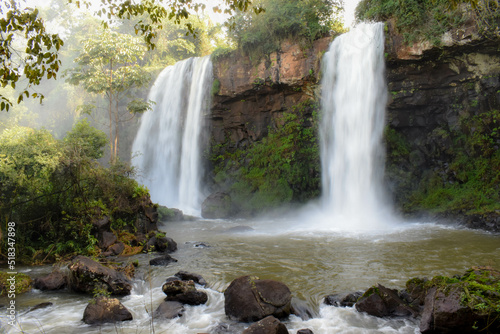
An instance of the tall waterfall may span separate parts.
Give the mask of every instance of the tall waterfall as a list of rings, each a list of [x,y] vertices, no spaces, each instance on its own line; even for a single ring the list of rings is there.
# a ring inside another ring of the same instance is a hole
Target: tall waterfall
[[[164,69],[158,77],[149,94],[149,100],[154,101],[153,110],[144,114],[132,148],[132,164],[140,170],[142,183],[148,187],[153,201],[168,207],[178,208],[191,215],[199,215],[201,200],[201,143],[202,117],[209,107],[208,101],[212,75],[212,65],[209,56],[201,58],[191,58],[177,63]]]
[[[385,69],[384,56],[384,32],[382,23],[364,23],[358,25],[349,32],[336,38],[323,58],[325,64],[322,82],[322,118],[320,131],[321,139],[322,185],[323,194],[322,199],[323,211],[337,220],[343,221],[348,227],[357,229],[374,228],[377,223],[384,220],[383,213],[387,208],[382,191],[384,152],[382,141],[387,95],[384,74]]]

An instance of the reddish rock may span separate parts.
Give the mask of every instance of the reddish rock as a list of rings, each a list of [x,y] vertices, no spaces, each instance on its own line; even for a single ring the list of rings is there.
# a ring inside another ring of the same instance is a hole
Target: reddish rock
[[[242,334],[288,334],[288,330],[287,330],[286,326],[273,316],[269,316],[265,318],[251,325],[251,326],[244,330]]]
[[[124,321],[128,321],[133,319],[132,315],[118,300],[114,298],[99,297],[91,301],[87,306],[84,312],[83,321],[87,324],[98,324],[119,322]]]

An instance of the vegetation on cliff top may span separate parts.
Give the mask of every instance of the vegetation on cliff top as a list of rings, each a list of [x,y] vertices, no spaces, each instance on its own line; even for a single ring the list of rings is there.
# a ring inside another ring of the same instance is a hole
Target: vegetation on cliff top
[[[356,10],[356,18],[361,21],[366,20],[384,21],[393,20],[397,32],[403,35],[404,41],[409,44],[423,40],[429,41],[436,45],[440,44],[443,33],[462,25],[470,18],[478,25],[479,31],[486,35],[498,35],[500,18],[499,3],[495,1],[483,0],[458,0],[454,1],[442,0],[362,0]]]
[[[258,14],[254,12],[238,12],[232,19],[232,28],[230,32],[230,37],[244,54],[249,56],[254,60],[258,60],[262,57],[280,49],[282,42],[291,38],[295,43],[299,43],[305,47],[309,47],[313,41],[332,31],[344,31],[339,19],[342,4],[339,0],[261,0],[261,6],[265,11]],[[224,52],[216,51],[216,55]]]

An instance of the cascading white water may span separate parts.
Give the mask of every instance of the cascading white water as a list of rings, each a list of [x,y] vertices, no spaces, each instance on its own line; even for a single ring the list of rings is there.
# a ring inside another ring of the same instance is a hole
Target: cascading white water
[[[322,82],[321,160],[322,168],[323,211],[339,220],[344,221],[350,228],[361,229],[373,229],[377,222],[385,220],[380,214],[387,209],[387,204],[383,199],[382,185],[384,152],[382,141],[387,95],[384,74],[385,69],[384,56],[384,35],[382,23],[363,23],[358,25],[349,32],[336,38],[323,58],[325,64]]]
[[[168,207],[178,208],[191,215],[199,215],[201,200],[201,157],[200,137],[203,126],[202,117],[209,107],[208,103],[210,82],[212,75],[212,65],[209,56],[201,58],[191,58],[180,62],[163,70],[152,87],[148,99],[155,102],[152,110],[144,114],[132,148],[132,164],[139,169],[141,176],[141,182],[148,187],[153,201]]]

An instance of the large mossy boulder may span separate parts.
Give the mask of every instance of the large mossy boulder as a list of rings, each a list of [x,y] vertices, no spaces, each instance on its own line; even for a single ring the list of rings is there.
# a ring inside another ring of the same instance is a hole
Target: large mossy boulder
[[[271,315],[277,318],[283,318],[289,316],[291,312],[291,293],[288,287],[284,283],[273,280],[261,280],[255,276],[242,276],[232,281],[224,293],[225,299],[225,313],[230,318],[242,322],[247,322],[258,321],[266,317]]]
[[[97,290],[103,290],[115,295],[129,295],[132,288],[132,283],[123,273],[105,266],[84,256],[76,256],[69,266],[69,287],[75,291],[92,294]]]
[[[133,316],[127,308],[121,304],[119,300],[115,298],[109,298],[101,296],[93,300],[89,303],[84,311],[83,317],[83,321],[87,324],[96,325],[107,323],[112,323],[124,321],[128,321],[133,320]]]
[[[425,295],[420,326],[421,333],[500,333],[500,272],[491,268],[483,267],[479,267],[468,270],[464,275],[451,277],[436,276],[432,280],[414,279],[407,282],[407,287],[416,302],[421,303],[423,294]]]
[[[234,211],[234,206],[231,197],[228,193],[221,192],[217,192],[210,195],[206,198],[202,204],[201,214],[203,218],[214,219],[222,219],[229,218],[233,215]]]

